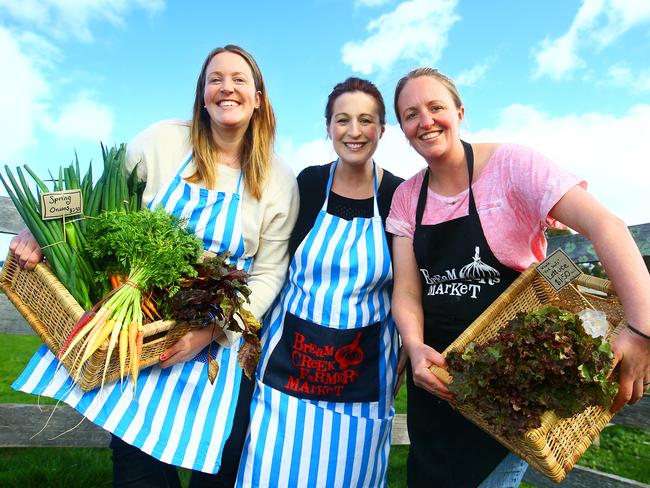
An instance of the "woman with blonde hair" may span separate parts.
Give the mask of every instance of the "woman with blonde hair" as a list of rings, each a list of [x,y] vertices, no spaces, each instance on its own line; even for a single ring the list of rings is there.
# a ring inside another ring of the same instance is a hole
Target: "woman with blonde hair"
[[[589,238],[616,288],[630,324],[615,340],[613,349],[620,373],[620,389],[611,411],[639,400],[650,378],[650,279],[640,254],[624,222],[611,213],[586,191],[586,182],[560,168],[534,150],[516,144],[470,143],[461,140],[458,133],[466,111],[456,88],[449,78],[433,68],[418,68],[399,80],[394,97],[395,110],[401,129],[412,147],[423,157],[428,167],[403,183],[395,192],[386,229],[394,235],[395,281],[392,310],[410,363],[408,371],[408,429],[411,442],[407,471],[409,487],[518,487],[527,465],[451,408],[447,402],[452,399],[450,391],[429,369],[431,365],[446,366],[440,353],[507,288],[526,267],[545,258],[546,249],[545,228],[569,226]],[[491,268],[492,279],[487,280],[462,272],[463,267],[478,260]]]
[[[260,321],[282,285],[288,264],[287,245],[296,217],[298,202],[297,186],[292,173],[277,160],[273,153],[275,118],[258,65],[250,54],[238,46],[229,45],[212,50],[207,56],[199,74],[191,122],[168,120],[153,124],[137,136],[127,147],[128,170],[137,166],[138,177],[146,182],[142,201],[150,208],[161,206],[169,213],[187,219],[189,228],[202,240],[206,251],[230,253],[230,261],[249,272],[250,310]],[[43,346],[14,385],[18,389],[64,400],[98,425],[113,433],[114,486],[180,486],[175,466],[182,466],[193,470],[191,486],[233,486],[249,415],[249,408],[253,385],[237,364],[237,352],[242,337],[231,331],[219,329],[212,352],[221,367],[213,385],[207,378],[207,347],[213,336],[212,328],[192,330],[161,355],[159,365],[142,371],[137,381],[137,397],[132,397],[133,385],[114,383],[104,387],[104,391],[81,392],[61,369],[53,376],[41,373],[57,369],[55,357]],[[10,247],[23,265],[30,266],[40,259],[39,250],[29,235],[21,234]]]

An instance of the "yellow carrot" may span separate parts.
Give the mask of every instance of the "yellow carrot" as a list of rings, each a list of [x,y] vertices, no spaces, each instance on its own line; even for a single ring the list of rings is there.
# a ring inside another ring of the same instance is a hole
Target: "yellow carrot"
[[[81,364],[85,363],[90,357],[103,343],[107,338],[114,325],[114,319],[109,319],[102,323],[98,323],[87,339],[85,350],[81,360]]]
[[[92,320],[81,330],[77,334],[73,339],[68,346],[66,350],[60,358],[59,361],[63,361],[74,348],[78,342],[80,342],[86,335],[92,331],[99,322],[104,323],[112,311],[111,309],[107,308],[101,308]]]
[[[119,335],[119,352],[120,374],[120,380],[122,381],[124,377],[127,356],[128,346],[128,326],[124,325],[121,329]]]
[[[101,388],[103,388],[104,383],[106,375],[112,354],[117,342],[122,326],[122,322],[119,320],[115,320],[113,328],[111,332],[110,339],[107,351],[105,364],[102,376]]]

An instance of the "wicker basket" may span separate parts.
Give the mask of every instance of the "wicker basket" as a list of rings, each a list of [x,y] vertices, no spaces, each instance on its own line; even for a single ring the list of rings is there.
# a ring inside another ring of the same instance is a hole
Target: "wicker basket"
[[[80,306],[44,263],[39,263],[33,271],[27,271],[21,268],[13,255],[9,252],[0,276],[0,285],[10,300],[52,352],[56,355],[74,325],[84,312]],[[144,337],[140,369],[148,367],[158,362],[160,354],[192,328],[188,325],[175,326],[175,321],[157,321],[144,325],[143,332]],[[78,383],[83,391],[88,391],[100,386],[108,347],[108,339],[91,357],[83,367]],[[117,347],[113,352],[106,375],[106,382],[119,379],[119,367]],[[77,344],[66,358],[63,365],[73,377],[77,372],[71,365],[82,345]],[[131,358],[127,356],[127,370]]]
[[[610,331],[610,340],[617,334],[624,319],[622,307],[609,281],[583,274],[569,286],[557,293],[534,268],[530,267],[505,290],[443,353],[464,348],[471,341],[482,343],[497,336],[499,330],[515,317],[518,312],[534,310],[543,305],[553,305],[576,313],[590,306],[605,313],[613,327]],[[573,467],[599,433],[610,421],[612,414],[600,407],[590,407],[568,419],[559,418],[551,411],[546,412],[541,419],[541,427],[529,430],[525,435],[508,437],[496,434],[489,424],[484,421],[479,412],[467,406],[458,406],[458,411],[540,472],[552,480],[559,483]],[[442,378],[449,375],[440,368],[432,367],[432,371]],[[593,290],[577,289],[577,285]]]

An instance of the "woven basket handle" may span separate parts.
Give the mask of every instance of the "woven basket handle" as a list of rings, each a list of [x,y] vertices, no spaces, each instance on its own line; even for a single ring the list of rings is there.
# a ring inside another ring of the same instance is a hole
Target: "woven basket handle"
[[[616,292],[610,281],[600,278],[586,274],[582,274],[573,282],[578,285],[596,290],[605,293],[609,296],[615,296]]]
[[[176,321],[172,320],[160,320],[143,325],[143,337],[147,337],[168,331],[176,325]]]
[[[432,373],[446,385],[450,384],[452,380],[452,379],[447,370],[438,366],[434,365],[433,365],[429,368]]]

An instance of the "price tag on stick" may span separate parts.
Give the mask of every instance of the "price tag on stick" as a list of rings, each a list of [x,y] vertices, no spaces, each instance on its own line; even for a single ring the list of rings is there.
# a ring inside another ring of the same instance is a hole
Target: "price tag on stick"
[[[548,282],[554,288],[557,293],[583,273],[580,269],[563,250],[557,249],[535,268]]]
[[[40,207],[42,220],[47,220],[69,216],[77,215],[83,213],[82,194],[79,188],[74,190],[70,190],[54,192],[48,192],[40,194]]]

